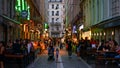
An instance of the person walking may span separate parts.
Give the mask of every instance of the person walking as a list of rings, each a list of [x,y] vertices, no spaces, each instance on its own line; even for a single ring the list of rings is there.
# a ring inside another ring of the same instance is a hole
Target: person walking
[[[72,42],[70,38],[69,38],[67,43],[68,45],[68,56],[71,57],[72,53]]]
[[[48,62],[50,60],[54,60],[54,48],[51,44],[48,48]]]
[[[56,48],[56,63],[58,61],[59,55],[59,50],[60,49]]]

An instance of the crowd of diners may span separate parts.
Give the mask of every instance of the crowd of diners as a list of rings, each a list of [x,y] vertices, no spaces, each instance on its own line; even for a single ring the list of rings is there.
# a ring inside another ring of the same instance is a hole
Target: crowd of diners
[[[2,41],[0,41],[0,68],[4,68],[5,57],[6,59],[5,54],[9,55],[7,54],[16,55],[29,55],[29,54],[34,52],[34,48],[33,43],[32,41],[28,39],[23,39],[25,40],[21,39],[15,39],[17,40],[13,41],[10,40],[6,43]],[[34,57],[34,56],[33,55],[33,57]]]
[[[96,50],[95,53],[103,56],[103,58],[109,58],[120,59],[120,47],[118,43],[113,39],[103,40],[99,41],[101,40],[95,40],[93,39],[89,40],[86,38],[86,39],[81,41],[84,41],[82,43],[81,50],[88,52],[89,52],[89,50],[95,49]],[[118,60],[112,60],[118,63],[119,66],[120,62],[119,60]],[[105,60],[105,64],[106,64],[110,61],[107,60]],[[79,43],[80,43],[80,42],[79,41]]]
[[[37,52],[37,54],[43,53],[42,52],[46,49],[48,49],[46,48],[50,45],[54,45],[55,46],[58,42],[55,41],[57,40],[54,40],[50,38],[51,39],[45,40],[43,39],[39,40],[35,40],[33,41],[29,39],[17,39],[14,41],[9,40],[6,44],[4,41],[0,41],[0,68],[4,68],[4,64],[6,56],[5,58],[5,54],[18,55],[28,55],[29,57],[29,54]],[[38,55],[33,55],[33,59],[34,58]]]
[[[103,40],[93,39],[91,37],[90,41],[87,37],[85,39],[81,38],[81,40],[76,41],[78,42],[73,42],[71,38],[68,38],[72,41],[68,41],[67,40],[66,45],[67,43],[66,48],[70,48],[68,46],[72,45],[71,46],[71,50],[75,47],[73,46],[77,46],[75,48],[76,53],[80,56],[82,57],[83,55],[83,57],[87,55],[86,52],[89,52],[89,50],[96,49],[96,52],[100,52],[104,53],[104,55],[103,53],[104,57],[108,58],[106,57],[116,58],[120,58],[120,47],[118,43],[113,39],[108,38],[110,39],[107,40]]]

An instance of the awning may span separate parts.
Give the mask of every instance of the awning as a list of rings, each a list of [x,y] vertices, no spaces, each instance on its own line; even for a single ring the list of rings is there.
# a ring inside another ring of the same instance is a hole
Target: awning
[[[96,27],[103,28],[108,28],[118,26],[120,26],[120,16],[116,16],[118,17],[111,18],[103,21],[95,25]]]
[[[90,27],[85,27],[87,28],[83,28],[82,31],[85,32],[90,31]]]
[[[20,24],[20,22],[10,18],[9,17],[4,15],[0,15],[0,16],[13,22],[17,24]]]

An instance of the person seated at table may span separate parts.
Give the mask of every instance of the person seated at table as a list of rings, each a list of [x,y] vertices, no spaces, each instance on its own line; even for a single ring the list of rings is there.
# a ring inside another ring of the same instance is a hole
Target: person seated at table
[[[116,47],[116,52],[118,54],[113,57],[115,58],[120,58],[120,46],[118,44]]]
[[[111,47],[109,45],[108,41],[106,41],[105,44],[104,48],[103,46],[103,51],[110,51]]]
[[[20,40],[17,39],[13,45],[13,50],[14,54],[20,54],[21,52],[21,47]]]
[[[104,48],[103,47],[103,51],[107,52],[105,53],[105,57],[109,57],[113,58],[116,54],[117,56],[117,52],[112,50],[115,49],[117,45],[118,44],[114,44],[114,48],[113,48],[110,46],[108,41],[107,41]]]
[[[27,55],[28,54],[27,47],[27,41],[25,40],[23,40],[21,44],[21,50],[22,54]]]
[[[110,44],[111,50],[112,51],[116,51],[118,48],[118,43],[114,40],[113,40],[108,44]]]
[[[97,49],[98,51],[102,51],[104,46],[104,40],[101,40],[98,45]]]
[[[5,53],[13,53],[13,43],[10,39],[9,42],[7,44],[6,48],[4,49],[6,49]]]
[[[12,49],[13,45],[12,41],[10,39],[9,42],[7,44],[6,48],[8,48]]]
[[[96,41],[92,38],[90,42],[91,46],[91,48],[96,48]]]

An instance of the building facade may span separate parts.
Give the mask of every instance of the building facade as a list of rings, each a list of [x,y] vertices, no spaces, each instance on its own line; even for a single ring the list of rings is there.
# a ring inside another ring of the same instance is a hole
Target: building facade
[[[40,35],[42,32],[42,18],[40,10],[41,6],[40,5],[41,3],[45,3],[40,1],[42,0],[27,0],[28,3],[30,7],[30,20],[26,20],[28,21],[23,23],[28,26],[25,27],[28,28],[28,32],[27,29],[25,32],[26,38],[33,40],[39,40],[40,39]],[[40,3],[40,4],[39,5],[39,3]]]
[[[84,31],[91,31],[90,35],[91,35],[92,38],[102,40],[102,39],[104,40],[108,40],[109,38],[114,39],[120,44],[120,29],[119,27],[120,23],[119,25],[120,20],[119,22],[120,10],[119,12],[120,8],[120,0],[84,0],[83,2],[84,4],[82,5],[84,13],[83,11],[84,16],[83,14],[84,20],[83,18],[84,22],[84,24],[83,22],[85,28],[83,29],[87,29]]]
[[[80,0],[65,0],[65,9],[66,7],[65,12],[66,12],[65,15],[65,23],[67,31],[66,29],[66,31],[67,35],[72,36],[70,37],[75,36],[77,37],[78,32],[79,34],[78,29],[80,25]]]
[[[14,40],[20,37],[20,32],[19,34],[20,27],[19,29],[20,22],[16,20],[15,6],[16,0],[0,0],[0,11],[1,9],[0,14],[0,41],[5,41],[6,42],[10,40]]]
[[[34,16],[39,16],[40,18],[39,9],[38,12],[36,8],[34,7],[37,7],[32,4],[32,0],[31,2],[27,0],[0,0],[0,11],[1,9],[0,14],[0,41],[3,41],[8,42],[10,40],[14,41],[14,40],[22,38],[23,39],[31,39],[31,33],[32,33],[31,29],[35,29],[34,28],[35,25],[32,23],[36,22],[40,22],[38,20],[34,20]],[[35,33],[34,34],[35,36]]]
[[[49,24],[49,33],[50,37],[52,37],[59,38],[63,36],[64,28],[64,9],[65,11],[64,5],[64,1],[62,0],[48,0],[48,11],[47,9],[48,17],[47,21]]]

